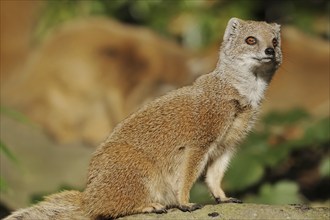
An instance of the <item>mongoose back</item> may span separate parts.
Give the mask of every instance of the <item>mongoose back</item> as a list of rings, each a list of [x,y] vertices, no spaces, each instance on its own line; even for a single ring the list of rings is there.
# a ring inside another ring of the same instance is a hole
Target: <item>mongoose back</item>
[[[86,189],[82,192],[62,192],[63,198],[73,193],[75,198],[65,203],[75,203],[70,205],[67,214],[59,215],[63,210],[47,208],[43,217],[62,216],[56,219],[65,219],[74,216],[89,219],[104,219],[146,212],[164,213],[169,208],[177,208],[183,211],[193,211],[202,207],[197,204],[189,203],[189,193],[191,188],[200,175],[205,172],[206,176],[205,181],[216,202],[241,202],[238,199],[227,197],[221,187],[222,178],[239,142],[246,136],[256,120],[265,91],[275,72],[281,64],[282,58],[280,46],[280,25],[273,23],[250,21],[244,21],[233,17],[228,23],[224,36],[217,65],[214,71],[198,78],[193,84],[171,92],[149,103],[127,118],[116,127],[104,143],[100,145],[94,154],[90,164]],[[53,197],[31,208],[18,211],[8,218],[31,216],[31,212],[38,209],[45,203],[51,203]]]

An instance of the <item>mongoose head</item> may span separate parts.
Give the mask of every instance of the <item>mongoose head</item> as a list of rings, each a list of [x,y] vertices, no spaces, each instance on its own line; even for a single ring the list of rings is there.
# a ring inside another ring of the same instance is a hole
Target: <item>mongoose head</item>
[[[241,70],[248,70],[245,72],[253,72],[256,77],[260,76],[268,81],[270,80],[275,71],[280,65],[282,61],[280,30],[280,25],[275,23],[271,23],[252,21],[246,21],[236,18],[231,18],[228,23],[224,36],[220,56],[220,62],[230,63],[232,65]]]

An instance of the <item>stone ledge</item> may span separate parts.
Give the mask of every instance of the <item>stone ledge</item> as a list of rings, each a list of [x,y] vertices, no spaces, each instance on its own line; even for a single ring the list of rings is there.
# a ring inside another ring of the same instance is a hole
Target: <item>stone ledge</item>
[[[253,204],[249,204],[231,204],[209,205],[204,206],[203,208],[190,213],[188,212],[182,212],[176,209],[171,209],[168,213],[164,214],[140,214],[118,218],[121,220],[132,220],[141,219],[145,220],[158,219],[166,219],[171,220],[180,219],[208,219],[212,220],[223,219],[260,219],[264,220],[271,219],[314,219],[323,219],[327,220],[330,219],[330,207],[310,207],[306,205],[273,205]]]

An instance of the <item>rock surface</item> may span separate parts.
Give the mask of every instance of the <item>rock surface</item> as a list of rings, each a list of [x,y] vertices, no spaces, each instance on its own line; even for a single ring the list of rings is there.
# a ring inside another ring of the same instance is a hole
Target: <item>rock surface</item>
[[[251,204],[222,204],[220,205],[208,205],[199,210],[190,213],[188,212],[182,212],[176,209],[172,209],[166,214],[143,214],[135,215],[119,218],[121,220],[127,220],[142,219],[146,220],[157,219],[166,219],[170,220],[179,219],[215,219],[260,219],[264,220],[269,219],[330,219],[330,207],[309,207],[305,205],[273,205]]]

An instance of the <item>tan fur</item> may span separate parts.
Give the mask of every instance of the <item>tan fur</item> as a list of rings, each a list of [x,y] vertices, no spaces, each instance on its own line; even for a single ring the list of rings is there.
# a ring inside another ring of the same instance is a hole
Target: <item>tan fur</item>
[[[164,93],[192,82],[190,78],[186,52],[176,44],[159,36],[146,28],[126,25],[110,19],[96,17],[74,20],[63,24],[52,30],[43,41],[30,55],[29,61],[24,65],[24,71],[2,84],[1,93],[1,104],[18,110],[42,126],[44,130],[58,141],[64,143],[81,140],[95,146],[100,143],[117,124],[135,110],[143,103],[158,97]]]
[[[279,40],[279,26],[262,22],[244,21],[234,18],[229,21],[226,31],[218,65],[214,71],[198,78],[194,84],[174,91],[146,105],[119,124],[108,138],[95,152],[90,164],[87,186],[82,195],[82,208],[91,219],[114,217],[143,212],[165,212],[166,207],[176,207],[184,211],[192,211],[201,207],[189,203],[189,193],[192,186],[202,172],[206,170],[206,182],[214,198],[219,202],[234,201],[226,196],[220,185],[224,173],[237,145],[246,135],[252,127],[258,113],[263,94],[275,71],[281,63],[281,55],[280,46],[275,47],[275,56],[271,59],[265,55],[265,49],[272,46],[273,37]],[[245,39],[249,36],[255,36],[258,40],[258,44],[252,46],[246,44]]]
[[[98,148],[91,162],[87,187],[84,193],[84,202],[85,208],[89,215],[94,218],[99,216],[112,217],[140,212],[154,203],[170,206],[189,206],[189,192],[193,184],[201,173],[209,167],[214,167],[217,163],[222,164],[223,159],[220,155],[230,155],[234,150],[236,145],[250,130],[258,112],[264,89],[281,61],[280,49],[276,48],[276,59],[270,63],[262,63],[253,59],[248,59],[251,53],[259,58],[264,56],[264,51],[271,43],[273,38],[279,38],[279,27],[261,22],[246,22],[233,18],[229,23],[226,33],[218,67],[212,73],[202,76],[192,85],[172,92],[145,106],[118,125],[103,145]],[[224,167],[213,168],[207,172],[207,182],[214,197],[224,201],[228,199],[219,186],[225,169]],[[245,45],[244,39],[251,35],[261,40],[258,46]],[[221,174],[216,178],[211,177],[217,171]],[[228,163],[231,156],[226,156],[224,164]]]
[[[65,192],[58,193],[45,198],[45,200],[36,205],[29,208],[18,210],[8,217],[3,220],[24,220],[22,219],[31,220],[44,220],[48,219],[73,220],[86,220],[91,219],[86,216],[82,209],[82,199],[81,192],[73,191],[63,191]]]

